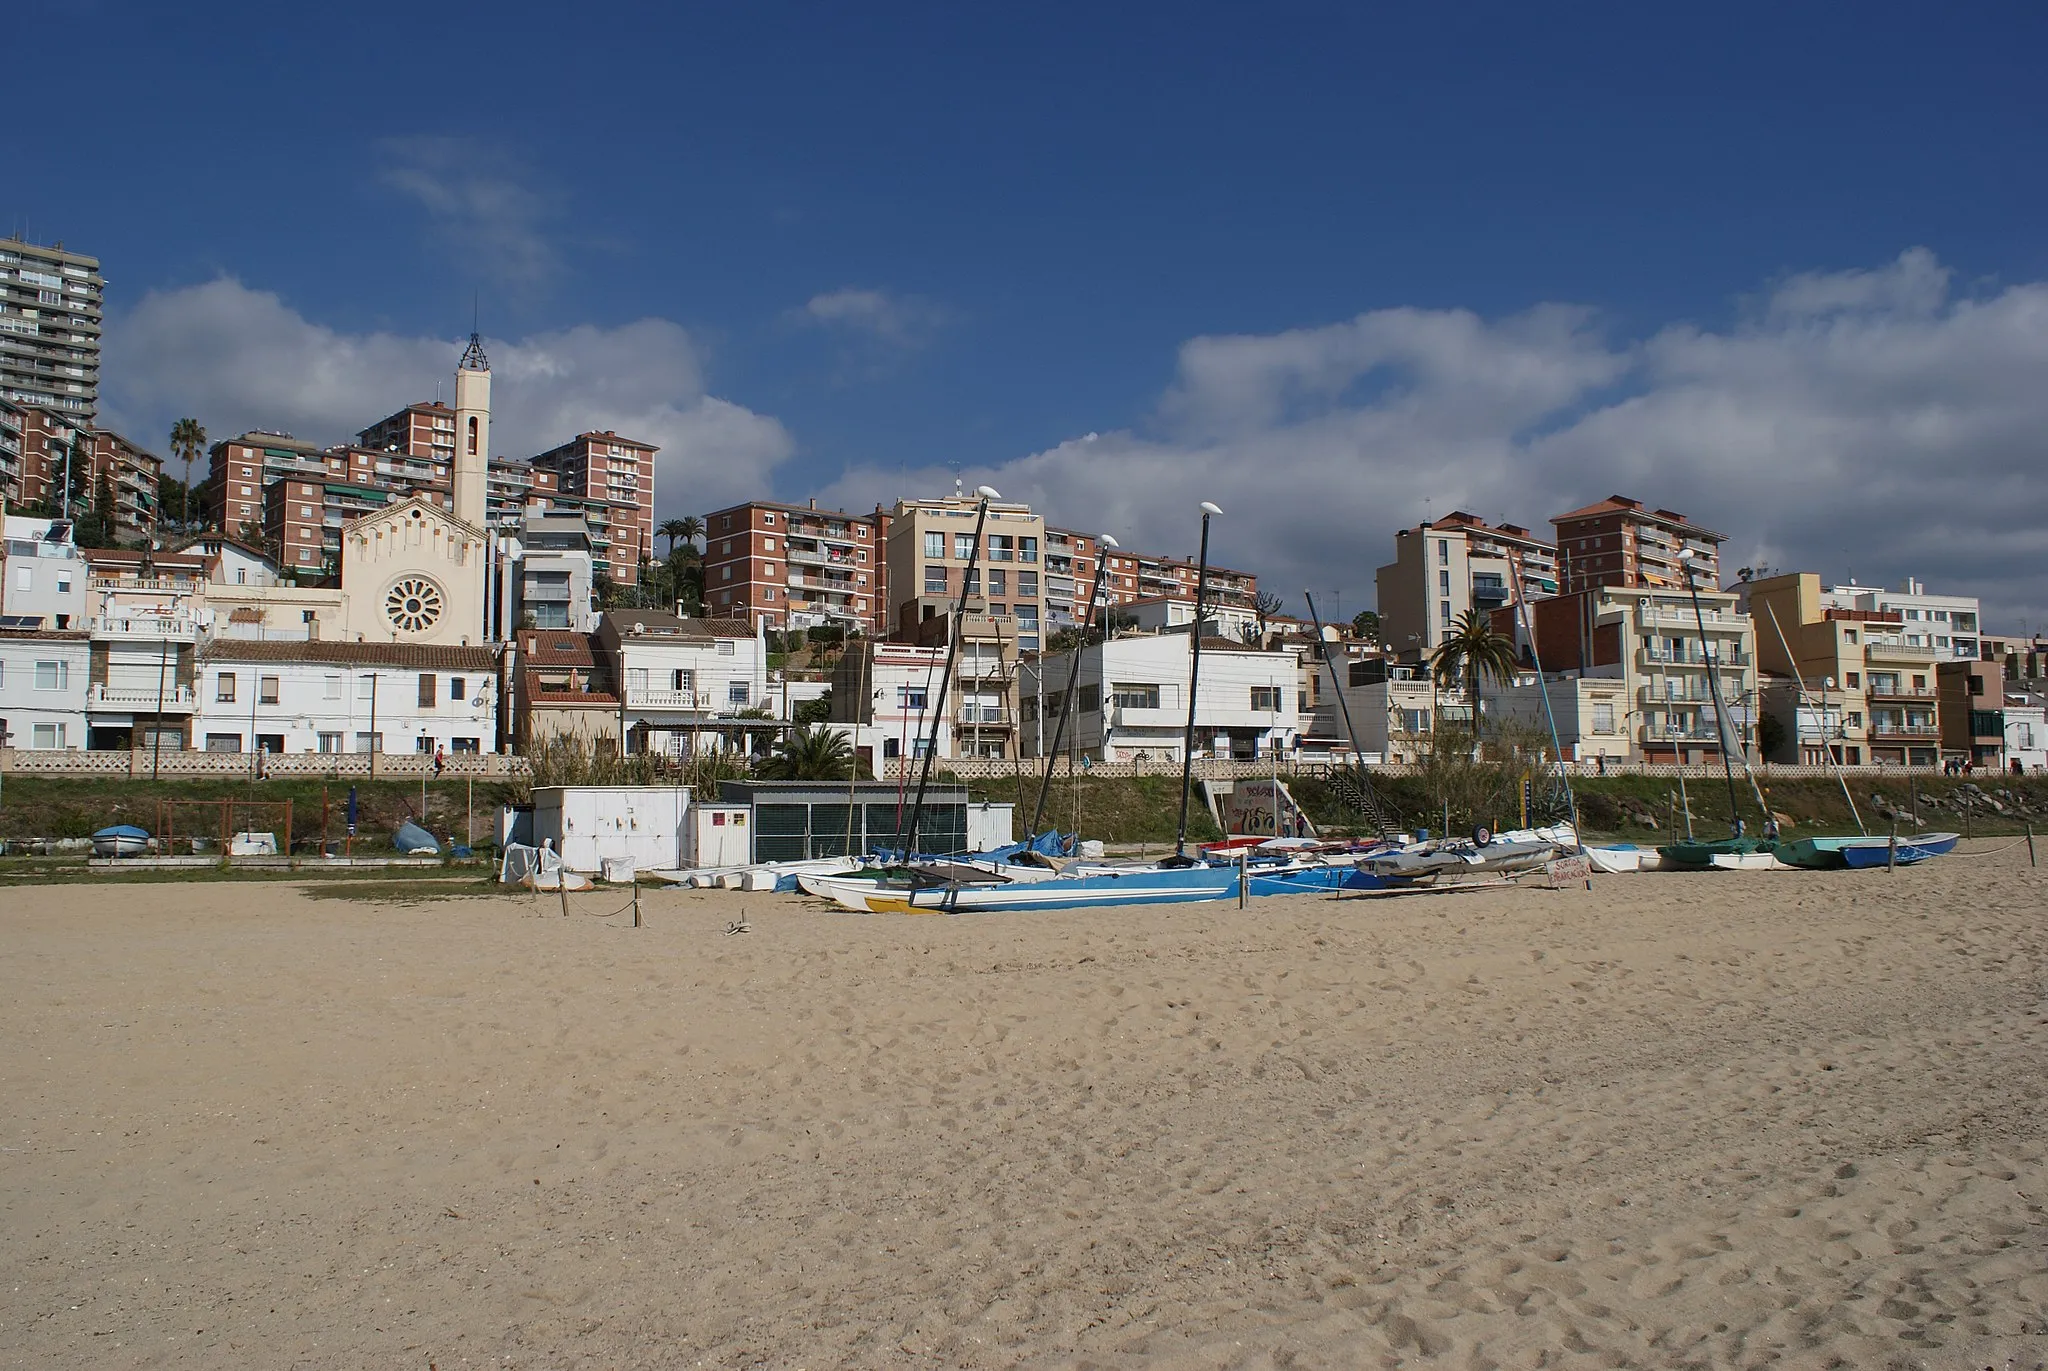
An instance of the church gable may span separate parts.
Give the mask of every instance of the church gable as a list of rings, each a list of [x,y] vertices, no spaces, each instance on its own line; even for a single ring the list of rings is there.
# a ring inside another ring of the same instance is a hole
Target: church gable
[[[350,522],[343,531],[341,585],[348,599],[351,636],[368,641],[480,643],[485,541],[481,532],[416,496]]]

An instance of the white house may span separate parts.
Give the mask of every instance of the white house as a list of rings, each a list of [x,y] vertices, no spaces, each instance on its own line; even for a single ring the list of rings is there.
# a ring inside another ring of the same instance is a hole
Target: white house
[[[0,556],[0,615],[17,628],[37,627],[61,630],[81,627],[87,614],[88,570],[83,556],[73,541],[71,524],[67,521],[15,516],[4,516],[4,556]]]
[[[1329,690],[1326,666],[1319,698],[1308,732],[1314,739],[1328,742],[1337,752],[1350,752],[1353,732],[1362,762],[1417,763],[1430,752],[1433,731],[1440,719],[1464,727],[1469,719],[1469,704],[1460,697],[1446,696],[1435,687],[1426,668],[1371,659],[1342,663],[1344,678],[1341,692]]]
[[[85,706],[91,650],[89,638],[83,631],[71,630],[0,628],[0,747],[40,750],[84,748],[87,744]]]
[[[2032,773],[2048,770],[2048,701],[2038,694],[2008,686],[2004,698],[2004,721],[2007,764],[2017,770]]]
[[[1184,631],[1194,620],[1194,602],[1192,597],[1148,596],[1126,601],[1113,611],[1128,617],[1139,632],[1157,632],[1174,629]],[[1244,641],[1258,630],[1259,623],[1256,611],[1246,606],[1210,603],[1206,606],[1205,629],[1210,634]]]
[[[1604,675],[1598,669],[1588,673],[1547,673],[1540,680],[1534,672],[1520,672],[1507,686],[1488,681],[1482,688],[1482,706],[1489,730],[1497,723],[1511,724],[1544,736],[1553,730],[1564,761],[1590,762],[1627,760],[1631,754],[1629,697],[1618,669]]]
[[[623,712],[630,751],[651,751],[685,757],[701,747],[717,747],[740,732],[774,734],[781,725],[734,722],[743,712],[766,710],[772,718],[780,700],[770,691],[764,637],[741,619],[682,618],[662,611],[624,610],[602,615],[592,645],[608,676],[623,683]]]
[[[509,606],[510,622],[516,626],[549,629],[568,628],[587,633],[595,629],[597,616],[592,607],[595,567],[588,524],[581,515],[533,510],[524,513],[518,538],[503,540],[504,554],[498,564],[501,602]]]
[[[222,753],[259,749],[275,753],[407,752],[460,754],[495,750],[499,701],[495,650],[477,647],[307,641],[264,641],[216,638],[200,648],[194,746]]]
[[[1060,752],[1071,746],[1081,754],[1101,761],[1180,762],[1187,718],[1193,642],[1187,633],[1124,636],[1083,648],[1075,678],[1077,695]],[[1290,748],[1301,730],[1298,659],[1290,650],[1267,651],[1219,638],[1203,638],[1196,716],[1196,755],[1240,759],[1266,757],[1274,748]],[[1052,750],[1071,654],[1046,654],[1021,664],[1018,687],[1024,756],[1042,756]]]
[[[862,640],[851,645],[838,662],[831,686],[832,725],[848,735],[854,751],[881,776],[896,759],[922,757],[931,738],[938,684],[947,653],[943,647]],[[954,756],[953,718],[938,719],[937,756]],[[957,717],[962,712],[949,704],[948,714]],[[978,702],[973,707],[977,717],[982,706]]]

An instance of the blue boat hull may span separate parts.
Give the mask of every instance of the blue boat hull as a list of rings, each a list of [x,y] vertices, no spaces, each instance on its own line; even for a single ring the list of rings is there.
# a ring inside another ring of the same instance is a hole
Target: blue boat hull
[[[1077,909],[1219,900],[1235,895],[1237,880],[1236,870],[1197,866],[1173,870],[1155,870],[1021,883],[986,885],[937,886],[918,890],[878,890],[866,899],[873,912],[971,913]]]
[[[1897,843],[1897,862],[1902,865],[1918,863],[1950,852],[1956,845],[1959,835],[1945,833],[1915,835],[1910,838],[1900,838]],[[1838,851],[1844,862],[1850,868],[1867,869],[1887,866],[1891,858],[1889,838],[1873,838],[1844,844]]]

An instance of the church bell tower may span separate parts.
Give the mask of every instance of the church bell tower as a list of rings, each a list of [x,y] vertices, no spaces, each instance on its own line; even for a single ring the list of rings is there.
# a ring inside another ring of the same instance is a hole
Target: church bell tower
[[[473,332],[456,373],[455,403],[457,430],[452,479],[453,515],[479,529],[485,528],[490,426],[490,370],[478,334]]]

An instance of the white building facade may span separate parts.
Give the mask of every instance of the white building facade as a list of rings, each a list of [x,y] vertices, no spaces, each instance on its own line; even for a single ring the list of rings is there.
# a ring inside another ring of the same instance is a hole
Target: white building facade
[[[0,613],[13,627],[67,630],[82,627],[87,612],[88,568],[81,552],[72,541],[72,526],[66,521],[6,515],[4,527],[4,557],[0,557]]]
[[[1061,747],[1096,760],[1114,762],[1181,762],[1192,664],[1192,640],[1187,634],[1167,634],[1122,637],[1083,648],[1074,677],[1076,697]],[[1204,639],[1196,710],[1195,756],[1249,760],[1292,749],[1301,731],[1298,658],[1290,651],[1265,651],[1220,639]],[[1024,756],[1042,756],[1051,751],[1072,655],[1051,654],[1023,662],[1018,683]]]
[[[495,651],[485,648],[363,643],[285,642],[215,639],[201,648],[193,746],[215,752],[325,753],[398,752],[465,754],[497,750],[499,695]]]
[[[770,689],[764,632],[738,619],[686,619],[660,611],[629,610],[603,615],[595,632],[593,649],[623,689],[622,712],[630,752],[651,751],[678,758],[703,750],[745,743],[747,734],[778,732],[778,726],[760,728],[742,715],[765,710],[772,720],[781,697]]]
[[[0,629],[0,747],[39,751],[81,749],[87,746],[86,697],[90,674],[90,640],[84,631],[44,629]]]

